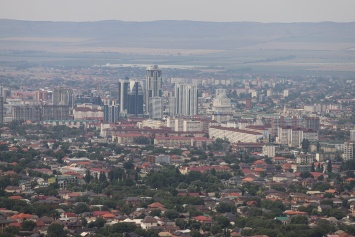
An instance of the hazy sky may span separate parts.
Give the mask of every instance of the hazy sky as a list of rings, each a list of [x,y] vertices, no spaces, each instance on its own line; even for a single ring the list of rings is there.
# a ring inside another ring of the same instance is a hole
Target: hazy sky
[[[0,0],[0,18],[7,19],[36,20],[61,21],[87,21],[110,20],[114,19],[128,21],[176,20],[219,21],[246,21],[269,22],[316,22],[325,21],[348,22],[355,21],[355,0]]]

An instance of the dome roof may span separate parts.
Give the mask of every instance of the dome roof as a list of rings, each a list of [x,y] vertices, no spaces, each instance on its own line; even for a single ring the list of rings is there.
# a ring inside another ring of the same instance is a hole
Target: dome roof
[[[216,98],[217,99],[227,99],[228,98],[226,94],[225,93],[221,93],[217,95]]]

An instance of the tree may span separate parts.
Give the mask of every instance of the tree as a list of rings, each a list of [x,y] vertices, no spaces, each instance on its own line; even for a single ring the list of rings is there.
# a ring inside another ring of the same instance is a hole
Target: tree
[[[313,178],[313,175],[308,172],[302,172],[300,175],[300,177],[304,179],[307,178]]]
[[[236,208],[235,207],[233,204],[225,203],[226,202],[223,202],[219,203],[216,207],[216,211],[220,213],[232,212],[234,213]]]
[[[227,228],[230,225],[230,221],[228,220],[229,219],[223,216],[216,216],[215,218],[214,216],[214,220],[223,228]]]
[[[132,161],[128,161],[124,163],[123,166],[125,169],[134,169],[134,163]]]
[[[317,169],[316,171],[319,172],[321,172],[321,167],[320,162],[318,162]]]
[[[134,143],[142,145],[146,145],[150,144],[151,141],[150,138],[143,136],[138,136],[137,138],[136,136],[133,140]]]
[[[179,213],[175,210],[171,209],[173,210],[167,210],[164,212],[164,216],[169,219],[173,219],[172,220],[177,218],[179,217]]]
[[[74,211],[75,214],[80,214],[85,212],[89,212],[90,210],[86,204],[84,203],[79,203],[75,206]]]
[[[309,149],[310,143],[308,139],[303,139],[302,144],[302,150],[307,153]]]
[[[26,220],[22,222],[22,230],[27,231],[31,231],[36,227],[36,223],[34,221],[28,220]]]
[[[332,173],[332,164],[331,160],[328,160],[327,169],[327,173]]]
[[[306,224],[304,225],[308,224],[308,220],[307,217],[298,215],[293,217],[292,216],[290,223],[291,224]]]
[[[105,226],[106,222],[106,220],[101,217],[97,218],[94,222],[90,222],[88,225],[89,228],[96,227],[99,229],[100,229]]]
[[[221,233],[222,232],[222,228],[220,224],[216,224],[212,226],[211,229],[211,233],[215,235],[218,233]]]
[[[91,176],[90,171],[91,170],[87,169],[86,168],[85,175],[84,179],[87,184],[90,183],[91,180]]]
[[[187,224],[187,222],[183,219],[179,218],[175,220],[175,221],[176,227],[177,225],[180,229],[184,230]]]
[[[65,237],[67,233],[64,229],[64,225],[54,223],[54,224],[49,225],[47,232],[48,236],[49,237]]]
[[[155,209],[151,211],[150,214],[150,215],[154,217],[155,216],[160,217],[161,215],[161,210],[159,209]]]
[[[127,223],[121,222],[122,223],[117,223],[112,225],[110,228],[110,232],[113,233],[117,233],[132,232],[136,230],[137,228],[137,226],[136,225],[131,223]]]

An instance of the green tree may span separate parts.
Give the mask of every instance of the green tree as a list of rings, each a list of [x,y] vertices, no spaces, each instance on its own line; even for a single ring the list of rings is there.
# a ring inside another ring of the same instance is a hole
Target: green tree
[[[298,215],[300,216],[295,216],[291,218],[290,224],[306,224],[304,225],[308,224],[308,220],[307,217],[303,216]]]
[[[82,203],[77,203],[77,204],[74,208],[74,213],[76,214],[80,214],[85,212],[89,212],[90,210],[88,206],[86,205],[88,204]]]
[[[170,210],[166,210],[164,213],[164,216],[169,219],[173,220],[179,217],[179,213],[175,210],[171,209]]]
[[[211,228],[211,233],[215,235],[222,232],[222,228],[220,224],[214,224]]]
[[[214,216],[214,220],[223,228],[227,228],[230,225],[230,221],[228,220],[229,219],[223,216],[216,216],[215,218]]]
[[[309,149],[310,143],[308,139],[303,139],[302,143],[301,144],[302,146],[302,150],[306,153],[307,153]]]
[[[219,203],[216,207],[216,211],[220,213],[232,212],[235,213],[236,208],[233,204],[223,202]]]
[[[34,221],[28,220],[26,220],[22,222],[22,230],[27,231],[31,231],[36,227],[36,223]]]
[[[150,215],[154,217],[155,216],[160,217],[162,213],[160,209],[155,209],[151,211],[150,214]]]
[[[85,174],[85,175],[84,179],[87,184],[90,183],[91,179],[91,174],[89,169],[86,169]]]
[[[113,233],[119,233],[132,232],[136,230],[137,228],[137,226],[135,224],[122,222],[121,223],[117,223],[112,225],[109,229],[110,232]]]
[[[313,178],[313,175],[308,172],[302,172],[300,175],[300,177],[304,179],[307,178]]]
[[[64,225],[54,223],[54,224],[49,225],[48,228],[47,232],[48,236],[49,237],[64,237],[68,234],[67,233],[64,229]]]
[[[134,169],[134,163],[132,161],[128,161],[124,163],[123,166],[125,169]]]
[[[331,160],[328,160],[327,167],[327,173],[332,173],[332,164]]]
[[[147,137],[143,136],[137,136],[139,137],[135,137],[133,140],[134,143],[142,145],[149,145],[151,141],[151,139]]]

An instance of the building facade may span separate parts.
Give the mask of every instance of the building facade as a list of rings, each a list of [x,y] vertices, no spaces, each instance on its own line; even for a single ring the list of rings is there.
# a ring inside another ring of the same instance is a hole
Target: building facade
[[[142,84],[138,81],[130,81],[130,85],[128,95],[128,102],[127,113],[130,115],[138,116],[142,116],[144,114],[143,110],[144,98],[144,94]]]
[[[0,94],[0,124],[2,124],[4,120],[3,117],[4,119],[4,96],[3,98],[2,94]]]
[[[12,109],[12,116],[14,121],[16,121],[25,120],[23,121],[29,120],[34,122],[41,121],[41,107],[38,105],[24,105],[22,106],[13,106]]]
[[[198,114],[198,93],[197,86],[189,84],[176,84],[175,87],[175,114],[179,116],[193,116]]]
[[[125,114],[127,112],[128,106],[128,95],[130,83],[128,80],[124,79],[118,81],[118,99],[117,101],[119,106],[119,111],[121,114]]]
[[[262,153],[265,156],[272,157],[270,158],[275,157],[276,151],[276,146],[275,146],[271,144],[266,144],[263,146]]]
[[[258,142],[263,139],[263,134],[256,132],[255,132],[244,130],[233,128],[229,128],[217,126],[210,126],[209,131],[209,137],[211,138],[218,139],[216,138],[225,139],[232,143],[245,142],[254,142],[252,143]]]
[[[344,161],[346,161],[351,160],[355,158],[355,142],[353,141],[348,141],[344,143],[344,152],[343,157]]]
[[[119,118],[119,107],[115,102],[114,100],[106,100],[104,106],[103,105],[104,122],[111,123],[117,123]]]
[[[215,98],[213,101],[212,111],[215,113],[229,114],[233,112],[232,111],[231,100],[227,97],[225,89],[216,89]]]
[[[74,108],[75,100],[74,94],[73,90],[69,88],[57,87],[56,87],[53,92],[52,99],[52,104],[55,105],[67,105],[72,109]]]
[[[163,96],[162,87],[162,72],[158,67],[157,65],[153,65],[155,66],[151,66],[147,67],[146,72],[146,97],[145,101],[146,111],[150,118],[155,118],[159,119],[162,118],[163,114],[163,101],[162,94]]]
[[[70,107],[67,105],[43,105],[42,108],[42,116],[41,120],[68,120],[72,118],[70,114]]]

